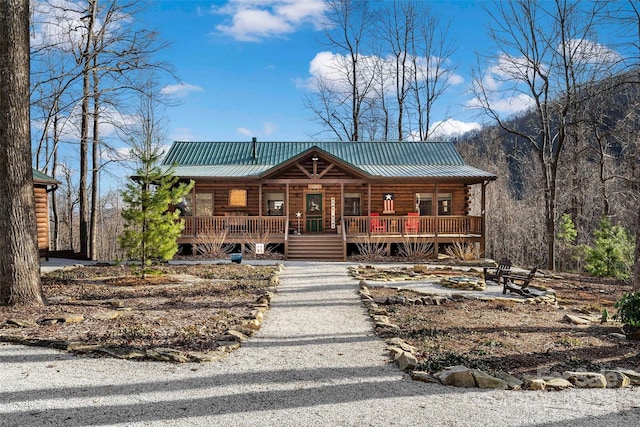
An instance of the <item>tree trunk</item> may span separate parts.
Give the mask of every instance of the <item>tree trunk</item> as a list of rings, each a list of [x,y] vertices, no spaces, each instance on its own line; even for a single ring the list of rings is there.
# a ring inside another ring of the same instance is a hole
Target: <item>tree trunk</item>
[[[85,48],[83,51],[83,91],[81,119],[80,158],[79,208],[79,225],[80,255],[84,258],[90,258],[90,251],[89,242],[90,238],[89,227],[89,208],[88,185],[88,155],[90,111],[89,113],[90,81],[91,76],[93,37],[95,20],[97,11],[97,0],[90,1],[88,7],[88,22]]]
[[[634,270],[633,281],[632,286],[635,291],[640,291],[640,211],[637,217],[636,225],[636,229],[635,242],[636,240],[634,259]]]
[[[0,168],[3,172],[0,177],[0,242],[0,304],[44,304],[40,281],[39,262],[37,241],[30,140],[30,91],[29,0],[2,0],[0,4]]]
[[[93,77],[93,127],[92,150],[92,180],[91,195],[90,230],[90,259],[97,260],[97,212],[99,205],[99,141],[99,81],[97,73],[97,64],[94,56]]]

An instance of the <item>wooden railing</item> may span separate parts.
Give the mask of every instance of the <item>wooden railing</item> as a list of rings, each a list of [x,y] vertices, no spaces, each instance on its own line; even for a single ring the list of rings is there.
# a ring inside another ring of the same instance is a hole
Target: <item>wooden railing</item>
[[[282,216],[208,216],[206,217],[182,217],[185,221],[185,226],[181,236],[186,237],[202,235],[212,235],[224,233],[228,234],[259,234],[284,235],[286,228],[286,217]]]
[[[344,217],[342,225],[343,236],[366,235],[395,235],[410,236],[433,235],[469,235],[480,236],[482,232],[481,217],[475,216],[385,216],[374,217],[360,216],[352,216]],[[182,234],[183,237],[194,237],[200,235],[211,235],[224,233],[228,235],[261,234],[280,235],[284,236],[287,230],[287,218],[283,216],[212,216],[210,217],[182,217],[185,221],[185,227]]]
[[[350,216],[344,218],[346,234],[351,235],[428,235],[448,234],[461,235],[481,235],[482,231],[481,222],[481,217],[473,216],[380,216],[369,217],[367,216]]]

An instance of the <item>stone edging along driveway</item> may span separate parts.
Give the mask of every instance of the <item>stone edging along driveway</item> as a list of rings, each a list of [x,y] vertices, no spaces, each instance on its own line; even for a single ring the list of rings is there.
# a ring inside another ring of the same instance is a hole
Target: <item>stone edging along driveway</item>
[[[454,366],[436,373],[413,370],[419,364],[414,354],[416,349],[397,337],[385,339],[391,358],[403,372],[409,372],[413,380],[452,386],[507,389],[558,390],[574,387],[583,388],[619,388],[634,385],[640,385],[640,372],[622,369],[599,372],[563,372],[562,376],[532,377],[517,378],[504,372],[499,372],[492,376],[477,369],[472,369],[462,366]],[[120,359],[135,359],[144,358],[158,361],[183,363],[188,362],[213,362],[225,357],[249,340],[261,327],[279,281],[278,276],[283,270],[283,264],[279,264],[279,269],[271,281],[269,290],[258,298],[250,315],[241,325],[230,328],[220,340],[217,351],[208,353],[186,352],[168,348],[157,348],[144,351],[133,348],[121,348],[117,349],[86,345],[82,343],[53,340],[39,340],[16,336],[1,338],[2,341],[26,345],[33,345],[54,348],[76,353],[100,352]],[[359,295],[370,316],[375,331],[387,335],[396,331],[399,327],[390,323],[384,305],[409,303],[403,300],[374,301],[369,292],[369,284],[360,278]],[[419,303],[426,304],[440,304],[449,297],[426,292]],[[350,267],[350,273],[358,280],[355,267]]]
[[[492,375],[477,369],[471,369],[461,365],[449,367],[439,372],[433,373],[415,370],[419,363],[415,355],[415,348],[396,336],[385,340],[392,358],[401,370],[410,373],[412,379],[419,381],[466,388],[476,387],[485,389],[534,390],[561,390],[569,388],[620,388],[640,385],[640,372],[628,369],[612,369],[599,372],[585,372],[567,371],[538,377],[528,376],[517,378],[505,372],[498,372]],[[385,306],[399,304],[440,305],[447,301],[468,298],[476,299],[475,295],[454,294],[450,296],[432,292],[410,289],[423,296],[411,300],[402,296],[374,299],[369,291],[369,287],[380,286],[401,290],[398,286],[372,285],[362,276],[363,266],[349,268],[350,273],[359,283],[359,295],[373,322],[376,333],[386,336],[393,335],[401,329],[390,321]],[[547,295],[535,299],[519,299],[500,297],[482,297],[482,299],[508,299],[521,303],[533,303],[556,304],[555,292],[551,290]],[[577,323],[585,320],[566,314],[567,321]],[[364,270],[376,268],[364,265]],[[412,280],[412,277],[404,277],[400,280]]]

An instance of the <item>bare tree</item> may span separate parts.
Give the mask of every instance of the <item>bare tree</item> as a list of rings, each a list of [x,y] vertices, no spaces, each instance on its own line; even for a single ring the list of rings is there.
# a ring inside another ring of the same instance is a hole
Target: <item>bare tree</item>
[[[315,120],[339,140],[396,139],[400,141],[411,139],[427,140],[431,131],[433,106],[450,84],[454,68],[449,58],[455,49],[447,27],[425,2],[413,0],[395,0],[391,2],[372,3],[352,0],[333,0],[328,3],[326,44],[333,51],[315,59],[324,61],[323,72],[315,72],[310,94],[305,101]]]
[[[555,268],[555,237],[557,214],[557,178],[558,168],[571,127],[575,124],[575,114],[582,100],[578,94],[584,85],[603,76],[603,67],[610,66],[611,56],[603,47],[592,41],[602,6],[599,2],[586,3],[570,2],[564,0],[542,3],[526,0],[496,3],[496,12],[490,12],[492,23],[490,35],[494,43],[503,50],[494,69],[495,73],[489,79],[476,75],[474,90],[480,106],[502,129],[516,136],[536,153],[542,177],[545,209],[545,233],[547,249],[547,264],[550,269]],[[493,103],[496,93],[495,87],[514,98],[527,101],[536,122],[533,128],[523,129],[504,119]]]
[[[450,59],[457,47],[449,32],[449,24],[443,21],[424,3],[419,3],[418,12],[412,15],[417,22],[413,26],[415,33],[411,37],[412,67],[413,72],[410,88],[413,95],[410,102],[413,114],[417,119],[417,131],[414,131],[420,141],[427,141],[435,130],[433,126],[433,109],[439,99],[451,84],[451,79],[456,69]]]
[[[341,141],[359,141],[362,137],[360,126],[370,104],[369,99],[373,89],[375,80],[372,70],[371,57],[366,56],[367,44],[370,40],[367,33],[375,19],[368,2],[353,0],[328,0],[327,5],[327,16],[329,24],[326,29],[327,45],[337,52],[328,59],[331,63],[330,77],[318,76],[312,84],[316,96],[305,99],[305,104],[312,112],[316,121],[325,126]]]
[[[59,49],[74,59],[75,67],[57,76],[49,76],[48,79],[62,82],[59,87],[66,92],[77,91],[71,98],[80,104],[79,136],[79,228],[80,254],[84,257],[96,259],[96,232],[99,204],[99,181],[102,167],[100,155],[106,145],[99,132],[109,110],[122,112],[126,111],[128,99],[121,94],[139,90],[138,75],[142,70],[156,69],[169,70],[168,65],[152,60],[153,55],[166,45],[158,40],[157,33],[136,25],[135,18],[144,3],[131,0],[89,0],[77,2],[44,0],[47,11],[43,19],[50,26],[59,20],[66,23],[50,40],[45,40],[38,49],[39,53]]]
[[[35,205],[31,167],[30,138],[29,87],[29,0],[5,0],[0,3],[0,142],[0,168],[3,172],[0,178],[0,196],[2,201],[0,209],[0,246],[2,250],[0,256],[0,304],[44,304],[40,280],[36,227]]]

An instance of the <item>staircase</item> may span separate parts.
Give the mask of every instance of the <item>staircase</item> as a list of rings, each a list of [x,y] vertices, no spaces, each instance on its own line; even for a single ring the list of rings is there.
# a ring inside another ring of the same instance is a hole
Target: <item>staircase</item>
[[[303,235],[293,236],[289,235],[288,246],[286,257],[289,260],[306,260],[329,261],[344,261],[344,253],[345,249],[341,235]]]

